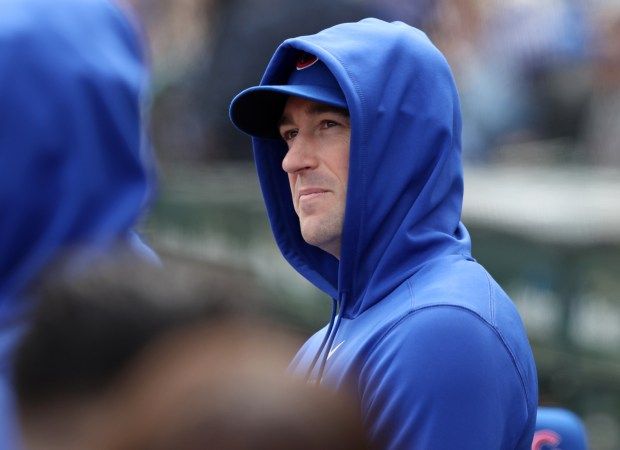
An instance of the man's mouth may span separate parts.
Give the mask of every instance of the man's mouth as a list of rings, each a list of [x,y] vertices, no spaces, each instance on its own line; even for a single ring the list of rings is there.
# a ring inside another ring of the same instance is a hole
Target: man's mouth
[[[300,201],[303,200],[308,200],[316,198],[328,192],[327,190],[319,188],[306,188],[299,191],[298,197]]]

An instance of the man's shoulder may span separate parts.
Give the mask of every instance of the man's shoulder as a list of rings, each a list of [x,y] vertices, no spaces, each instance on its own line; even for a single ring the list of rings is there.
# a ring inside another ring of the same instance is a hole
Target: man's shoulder
[[[469,336],[480,335],[493,340],[496,349],[529,360],[531,352],[525,328],[517,308],[509,297],[494,279],[480,264],[470,260],[459,260],[455,261],[438,261],[416,273],[384,299],[376,310],[374,320],[382,323],[382,342],[397,341],[401,346],[406,342],[414,343],[445,340],[446,335],[461,330],[462,336],[456,336],[455,344],[461,337],[466,343]]]
[[[359,324],[366,323],[372,328],[379,327],[385,332],[391,327],[406,326],[410,322],[420,322],[425,320],[429,312],[438,308],[446,310],[457,320],[462,314],[473,315],[486,326],[503,328],[501,322],[520,322],[519,313],[509,297],[482,266],[475,261],[460,259],[445,259],[435,261],[425,266],[403,282],[372,307],[363,312],[356,320]]]
[[[406,281],[412,310],[419,311],[433,307],[443,307],[459,309],[475,314],[492,326],[496,326],[499,320],[504,320],[508,316],[519,317],[519,313],[508,295],[483,266],[473,260],[460,259],[454,260],[446,259],[435,261],[425,266]]]

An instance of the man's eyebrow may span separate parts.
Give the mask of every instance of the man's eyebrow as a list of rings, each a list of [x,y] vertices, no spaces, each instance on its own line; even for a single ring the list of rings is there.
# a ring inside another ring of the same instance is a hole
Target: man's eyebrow
[[[312,103],[307,109],[307,113],[316,115],[318,114],[331,112],[347,116],[349,116],[349,112],[347,109],[330,105],[323,103]]]
[[[338,107],[323,103],[313,103],[306,108],[306,113],[313,115],[318,115],[324,113],[334,113],[349,117],[349,111],[344,108]],[[293,119],[287,114],[283,114],[277,123],[278,127],[291,124]]]
[[[278,121],[277,126],[280,127],[292,124],[292,118],[287,114],[283,114]]]

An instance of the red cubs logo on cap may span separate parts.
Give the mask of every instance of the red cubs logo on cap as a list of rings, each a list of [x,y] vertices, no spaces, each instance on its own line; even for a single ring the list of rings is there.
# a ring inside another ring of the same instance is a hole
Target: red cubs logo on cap
[[[318,59],[316,56],[306,52],[302,52],[298,57],[296,64],[296,69],[299,70],[305,69],[309,67],[318,61]]]

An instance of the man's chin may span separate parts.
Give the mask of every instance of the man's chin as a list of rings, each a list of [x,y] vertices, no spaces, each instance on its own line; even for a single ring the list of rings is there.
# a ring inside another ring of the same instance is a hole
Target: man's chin
[[[340,234],[341,227],[329,226],[324,219],[313,218],[311,219],[316,222],[312,223],[309,219],[301,222],[301,234],[305,242],[321,249],[337,257],[339,256],[340,244],[341,241]]]

